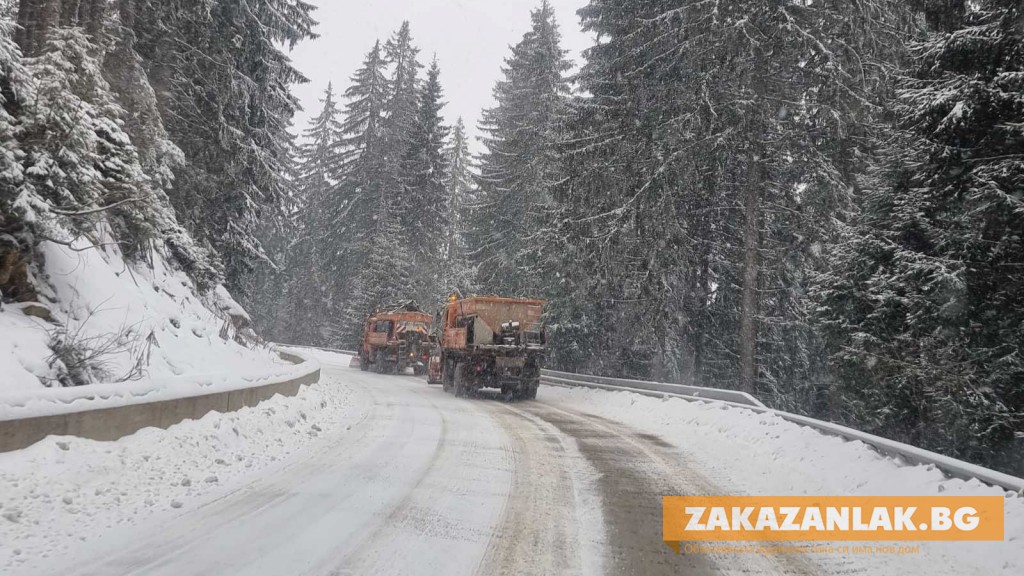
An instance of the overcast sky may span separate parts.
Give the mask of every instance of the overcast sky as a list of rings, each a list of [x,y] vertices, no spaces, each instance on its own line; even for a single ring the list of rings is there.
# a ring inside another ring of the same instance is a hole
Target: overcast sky
[[[318,113],[322,95],[328,83],[333,81],[336,93],[343,92],[375,40],[385,41],[404,20],[409,20],[414,43],[420,48],[420,60],[425,66],[436,52],[441,69],[441,81],[448,104],[443,111],[450,125],[461,114],[473,138],[477,135],[476,126],[482,109],[493,105],[492,90],[510,46],[518,42],[530,26],[529,11],[541,4],[538,0],[310,0],[320,8],[314,12],[320,38],[300,44],[291,54],[296,66],[310,79],[309,83],[295,86],[294,91],[304,109],[295,117],[295,130],[304,130],[310,117]],[[554,9],[562,33],[563,47],[570,50],[570,57],[579,65],[579,52],[592,43],[580,29],[576,12],[588,0],[548,0]]]

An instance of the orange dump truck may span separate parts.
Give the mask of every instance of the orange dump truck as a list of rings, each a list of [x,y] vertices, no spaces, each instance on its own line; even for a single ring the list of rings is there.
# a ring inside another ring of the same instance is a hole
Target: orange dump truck
[[[372,367],[377,373],[403,373],[407,367],[412,367],[415,374],[420,375],[425,373],[429,358],[430,349],[429,336],[432,316],[422,312],[413,302],[394,309],[378,308],[367,320],[364,326],[362,342],[359,352],[359,365],[364,372]]]
[[[546,350],[546,338],[542,320],[543,300],[490,297],[474,297],[459,299],[453,297],[444,310],[442,321],[440,350],[441,380],[445,390],[464,397],[481,388],[497,388],[508,399],[532,399],[536,397]]]

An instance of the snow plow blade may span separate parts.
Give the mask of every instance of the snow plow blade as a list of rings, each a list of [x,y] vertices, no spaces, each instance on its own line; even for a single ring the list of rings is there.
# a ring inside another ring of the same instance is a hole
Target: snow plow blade
[[[360,367],[360,357],[358,356],[352,356],[350,360],[349,367],[351,368],[355,368]]]

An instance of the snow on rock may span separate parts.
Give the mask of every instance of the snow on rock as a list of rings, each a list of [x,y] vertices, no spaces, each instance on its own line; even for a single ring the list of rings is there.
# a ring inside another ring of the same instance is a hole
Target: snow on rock
[[[276,396],[253,407],[230,413],[211,413],[201,419],[185,421],[166,430],[148,428],[114,442],[99,442],[71,437],[51,437],[26,449],[0,454],[0,573],[33,573],[32,563],[67,552],[71,547],[84,545],[112,527],[133,526],[163,514],[180,514],[251,482],[271,466],[283,466],[288,456],[304,454],[319,437],[313,428],[329,433],[350,423],[351,390],[327,379],[304,389],[297,397]]]
[[[857,556],[857,565],[871,565],[865,573],[899,576],[907,574],[1024,574],[1024,497],[972,480],[950,479],[932,466],[909,465],[882,455],[863,443],[830,436],[772,415],[714,403],[691,402],[674,398],[656,398],[632,393],[545,386],[539,395],[543,402],[564,403],[577,410],[619,421],[658,436],[677,447],[690,463],[716,480],[724,478],[723,495],[896,495],[1006,495],[1005,542],[920,542],[921,553],[904,556]],[[822,557],[820,561],[839,570],[845,558]]]
[[[101,238],[98,247],[81,237],[68,246],[44,241],[39,247],[45,265],[41,297],[53,320],[24,313],[25,305],[4,305],[0,312],[0,394],[39,391],[45,386],[59,386],[61,379],[67,380],[68,366],[55,359],[49,343],[58,338],[98,352],[89,375],[93,381],[107,382],[239,371],[249,374],[270,370],[283,363],[269,348],[250,349],[222,336],[229,316],[248,320],[248,316],[221,285],[212,290],[209,302],[203,302],[188,275],[170,266],[160,251],[151,251],[152,266],[125,262],[116,246],[106,246]],[[33,312],[42,308],[29,307]]]

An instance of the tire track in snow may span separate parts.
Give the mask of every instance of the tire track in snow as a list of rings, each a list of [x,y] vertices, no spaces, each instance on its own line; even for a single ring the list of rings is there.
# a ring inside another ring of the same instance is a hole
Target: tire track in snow
[[[506,457],[507,441],[502,432],[478,406],[436,394],[434,389],[408,387],[404,381],[402,385],[436,410],[442,421],[442,433],[429,465],[414,483],[409,484],[404,497],[390,506],[390,511],[360,543],[343,554],[321,564],[319,568],[307,573],[337,576],[369,574],[468,573],[478,562],[500,508],[497,504],[507,496],[512,470]]]
[[[668,443],[659,438],[637,432],[620,423],[536,402],[523,404],[522,409],[549,423],[576,440],[582,453],[601,474],[599,484],[605,513],[606,539],[605,574],[646,574],[657,575],[741,573],[746,574],[814,574],[820,570],[804,558],[734,555],[676,555],[662,541],[661,497],[667,495],[716,495],[728,493],[682,461],[680,454]]]
[[[599,574],[602,526],[599,507],[593,497],[589,504],[578,495],[593,488],[588,485],[585,462],[572,441],[548,423],[501,403],[484,403],[509,435],[514,468],[511,491],[501,519],[488,546],[487,553],[476,573],[481,576],[498,575],[566,574]]]

